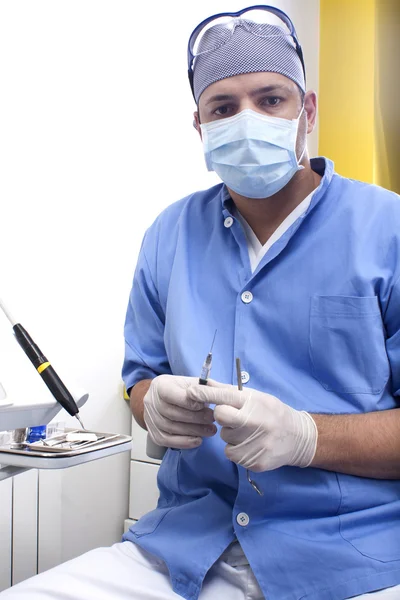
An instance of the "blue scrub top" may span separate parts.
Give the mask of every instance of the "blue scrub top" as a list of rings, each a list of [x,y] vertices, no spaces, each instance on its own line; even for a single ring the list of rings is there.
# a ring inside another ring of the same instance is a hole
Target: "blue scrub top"
[[[193,194],[167,208],[146,232],[137,265],[125,325],[126,353],[122,374],[127,388],[144,379],[167,373],[197,377],[217,328],[218,332],[214,347],[212,377],[222,382],[236,384],[235,357],[240,357],[248,386],[273,394],[295,409],[328,414],[362,413],[397,408],[400,383],[400,198],[382,188],[339,177],[328,159],[313,159],[312,169],[324,176],[307,211],[274,243],[252,274],[244,230],[232,214],[232,204],[224,184]],[[238,538],[267,600],[340,600],[400,583],[400,481],[362,478],[313,468],[285,467],[253,476],[265,494],[261,498],[247,482],[245,469],[229,461],[224,454],[224,443],[217,434],[192,451],[168,450],[158,473],[160,495],[157,509],[142,517],[124,537],[166,561],[174,591],[189,600],[197,600],[204,576],[230,542]]]

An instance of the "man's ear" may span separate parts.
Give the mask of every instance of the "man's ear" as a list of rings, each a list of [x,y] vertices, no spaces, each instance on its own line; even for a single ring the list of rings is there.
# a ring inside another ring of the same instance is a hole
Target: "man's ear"
[[[193,115],[193,126],[198,132],[200,136],[201,139],[202,137],[202,135],[200,125],[199,115],[198,111],[195,111]]]
[[[304,105],[304,109],[307,115],[307,134],[310,134],[314,129],[316,123],[317,113],[317,97],[315,91],[309,91],[305,94]]]

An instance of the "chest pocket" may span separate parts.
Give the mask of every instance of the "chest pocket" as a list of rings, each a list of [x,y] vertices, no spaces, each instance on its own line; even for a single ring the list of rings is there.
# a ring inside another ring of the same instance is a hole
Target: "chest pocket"
[[[387,382],[390,371],[386,351],[384,330],[377,297],[315,296],[311,300],[310,323],[310,337],[309,348],[313,375],[326,390],[345,393],[362,393],[377,394],[381,392]]]

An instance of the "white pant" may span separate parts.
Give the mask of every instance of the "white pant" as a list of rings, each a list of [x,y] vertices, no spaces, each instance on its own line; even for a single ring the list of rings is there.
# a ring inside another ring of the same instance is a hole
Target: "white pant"
[[[96,549],[27,580],[1,593],[1,600],[175,600],[182,598],[172,591],[167,568],[163,562],[131,542],[122,542],[109,547]],[[215,563],[206,576],[200,596],[200,600],[218,600],[223,597],[232,600],[265,600],[252,571],[236,546],[232,551],[227,552]],[[400,585],[379,592],[358,596],[357,600],[400,600]]]

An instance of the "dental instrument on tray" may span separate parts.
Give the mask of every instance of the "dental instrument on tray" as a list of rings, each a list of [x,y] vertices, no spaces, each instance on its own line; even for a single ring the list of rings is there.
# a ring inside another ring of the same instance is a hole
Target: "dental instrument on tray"
[[[201,373],[199,379],[199,384],[202,385],[207,385],[207,380],[208,380],[211,369],[212,363],[212,353],[216,335],[217,331],[216,329],[214,335],[213,339],[209,353],[207,355],[202,367]]]
[[[54,437],[32,443],[21,444],[32,450],[37,450],[43,452],[66,452],[71,450],[85,448],[89,446],[93,446],[97,443],[109,438],[110,439],[117,437],[117,434],[111,434],[108,436],[102,435],[98,435],[93,432],[79,431],[71,431]]]
[[[85,428],[79,414],[79,409],[69,391],[47,359],[22,325],[15,320],[0,297],[0,308],[11,323],[16,339],[50,391],[55,399],[71,416],[75,416],[84,430]]]
[[[241,374],[241,365],[240,358],[236,358],[236,364],[237,382],[238,390],[241,391],[243,390]],[[255,481],[251,479],[249,470],[247,469],[246,471],[247,475],[247,479],[253,488],[260,496],[264,495],[262,490],[260,490],[260,489]]]

